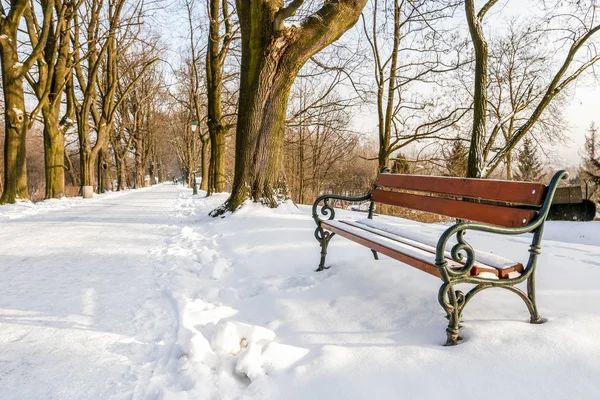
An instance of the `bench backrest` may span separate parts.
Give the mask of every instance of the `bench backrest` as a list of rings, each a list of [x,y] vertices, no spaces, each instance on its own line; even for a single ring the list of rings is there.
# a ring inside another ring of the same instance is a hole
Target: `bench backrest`
[[[547,186],[539,183],[445,177],[420,176],[416,175],[400,175],[383,173],[378,175],[374,189],[371,193],[371,201],[378,203],[396,206],[433,213],[450,217],[507,227],[519,227],[528,224],[538,215],[538,211],[544,201],[548,190]],[[400,189],[411,193],[395,191]],[[465,198],[478,201],[464,201]]]

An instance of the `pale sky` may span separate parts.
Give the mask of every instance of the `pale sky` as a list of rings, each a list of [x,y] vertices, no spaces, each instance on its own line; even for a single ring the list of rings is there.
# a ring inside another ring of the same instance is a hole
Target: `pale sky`
[[[566,111],[566,116],[571,127],[571,137],[572,143],[565,144],[563,147],[558,149],[557,153],[562,156],[566,165],[579,165],[580,161],[580,156],[579,154],[583,147],[585,135],[591,122],[595,121],[597,125],[600,125],[600,98],[598,85],[590,86],[579,85],[576,90],[574,97]]]

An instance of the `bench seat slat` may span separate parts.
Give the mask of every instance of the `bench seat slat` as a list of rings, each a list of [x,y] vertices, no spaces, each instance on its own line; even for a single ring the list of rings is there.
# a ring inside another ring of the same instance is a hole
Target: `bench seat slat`
[[[373,202],[396,206],[433,213],[466,220],[507,227],[520,227],[525,225],[535,218],[538,211],[462,201],[436,197],[416,195],[412,194],[376,189],[372,191],[371,198]]]
[[[323,228],[381,253],[397,260],[403,262],[433,275],[441,278],[438,268],[435,265],[435,248],[403,238],[389,234],[385,235],[369,231],[368,226],[359,224],[355,225],[351,224],[352,221],[325,221],[321,223]],[[508,274],[514,271],[521,272],[523,269],[522,265],[517,263],[514,266],[505,268],[500,270],[494,267],[477,262],[471,271],[471,275],[478,275],[481,273],[486,273],[491,274],[502,279],[508,277]],[[446,256],[449,267],[457,269],[464,265],[457,262]]]
[[[449,177],[438,177],[413,175],[379,174],[375,184],[379,186],[452,195],[512,203],[537,206],[542,204],[547,188],[544,184],[530,182],[520,182],[496,180],[476,179]]]
[[[342,222],[359,227],[377,233],[401,240],[409,240],[416,246],[422,246],[430,251],[435,252],[439,238],[439,234],[433,236],[423,232],[415,231],[415,225],[404,227],[390,224],[373,219],[362,219],[357,221],[349,220],[339,220]],[[500,270],[512,267],[519,263],[496,254],[481,251],[477,251],[477,258],[476,262],[487,265]],[[447,244],[446,251],[447,257],[450,258],[450,249],[456,244],[456,240],[451,239]]]

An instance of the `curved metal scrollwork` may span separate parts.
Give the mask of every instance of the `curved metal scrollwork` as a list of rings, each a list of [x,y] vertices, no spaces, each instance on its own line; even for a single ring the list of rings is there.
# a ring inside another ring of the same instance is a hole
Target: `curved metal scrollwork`
[[[326,217],[327,220],[333,220],[335,217],[335,210],[329,204],[329,199],[327,198],[325,199],[324,200],[324,204],[321,208],[320,210],[320,214],[325,217]]]
[[[321,227],[317,227],[315,230],[314,235],[317,241],[321,242],[324,241],[328,241],[331,235],[332,234],[328,231],[323,230]]]
[[[464,237],[466,232],[463,230],[459,230],[456,234],[457,243],[452,247],[451,252],[451,256],[454,261],[465,264],[462,268],[455,270],[451,269],[447,269],[449,275],[453,277],[457,277],[469,274],[474,264],[475,260],[475,251],[471,245],[466,241]]]
[[[439,302],[447,313],[449,317],[456,312],[457,312],[459,316],[465,303],[465,297],[464,293],[460,290],[454,290],[451,284],[446,283],[441,286],[438,294],[438,298]]]
[[[321,221],[328,220],[333,220],[335,217],[335,212],[334,208],[330,205],[330,200],[339,200],[351,202],[362,202],[370,199],[370,194],[361,197],[355,198],[343,196],[335,195],[324,195],[316,199],[313,205],[312,212],[312,216],[318,226]],[[322,204],[319,210],[319,203],[323,203]]]

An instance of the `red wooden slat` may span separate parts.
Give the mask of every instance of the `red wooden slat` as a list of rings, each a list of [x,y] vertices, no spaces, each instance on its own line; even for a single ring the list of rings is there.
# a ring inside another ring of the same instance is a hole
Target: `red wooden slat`
[[[526,225],[537,215],[537,211],[485,204],[427,196],[423,196],[397,192],[384,191],[376,189],[371,192],[371,200],[375,202],[438,214],[467,220],[508,227],[518,227]]]
[[[531,205],[541,205],[545,196],[547,186],[537,183],[479,179],[411,175],[379,174],[376,181],[376,186],[382,186],[386,187],[453,195],[497,201]]]

